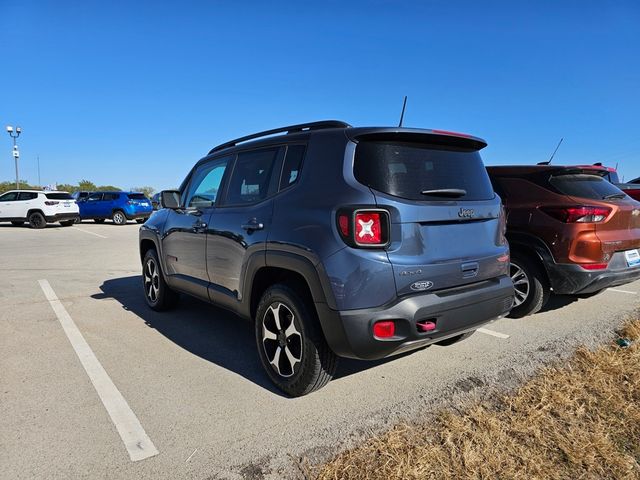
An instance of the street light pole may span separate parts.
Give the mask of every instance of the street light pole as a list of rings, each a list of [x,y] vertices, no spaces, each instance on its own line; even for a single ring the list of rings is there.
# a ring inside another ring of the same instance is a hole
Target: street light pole
[[[17,145],[17,139],[21,133],[21,127],[16,127],[14,132],[14,126],[7,126],[6,129],[13,141],[13,155],[15,162],[16,187],[16,189],[19,189],[19,174],[18,167],[19,151]]]

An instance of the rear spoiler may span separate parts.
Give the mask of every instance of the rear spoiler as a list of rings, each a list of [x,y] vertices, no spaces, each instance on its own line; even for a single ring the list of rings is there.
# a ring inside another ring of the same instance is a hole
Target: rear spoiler
[[[365,140],[374,141],[401,141],[423,143],[444,146],[451,146],[475,151],[483,149],[487,146],[487,142],[480,138],[466,134],[441,130],[404,128],[394,127],[358,127],[354,128],[345,129],[345,133],[352,141],[356,142]]]

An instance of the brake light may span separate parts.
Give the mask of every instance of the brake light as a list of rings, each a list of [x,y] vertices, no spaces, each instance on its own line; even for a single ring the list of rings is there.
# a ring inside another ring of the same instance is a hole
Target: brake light
[[[542,211],[555,218],[565,223],[598,223],[607,219],[611,212],[611,209],[607,207],[585,206],[580,206],[576,207],[561,207],[541,208]]]
[[[44,201],[45,205],[49,206],[53,206],[58,204],[61,202],[55,201]]]
[[[392,338],[395,334],[395,325],[394,321],[377,321],[373,326],[373,333],[375,337],[380,338]]]
[[[366,209],[346,208],[337,213],[337,227],[345,243],[353,247],[370,248],[383,247],[387,245],[389,241],[389,215],[386,210],[376,209]]]
[[[444,130],[430,130],[434,133],[446,135],[450,135],[462,137],[467,138],[472,138],[472,136],[471,135],[462,133]]]
[[[592,264],[582,264],[580,265],[582,269],[589,270],[599,270],[606,269],[608,265],[607,263],[594,263]]]
[[[368,245],[379,245],[383,243],[382,238],[382,232],[381,217],[380,213],[374,212],[359,212],[355,214],[355,240],[357,244]]]

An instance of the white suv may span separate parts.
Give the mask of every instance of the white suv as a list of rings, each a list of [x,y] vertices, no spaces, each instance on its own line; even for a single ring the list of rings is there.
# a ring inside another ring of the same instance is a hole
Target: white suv
[[[33,229],[45,228],[47,223],[58,222],[63,226],[69,226],[75,223],[79,216],[79,208],[75,201],[69,193],[58,191],[14,190],[0,195],[0,222],[10,222],[16,226],[21,226],[26,220]]]

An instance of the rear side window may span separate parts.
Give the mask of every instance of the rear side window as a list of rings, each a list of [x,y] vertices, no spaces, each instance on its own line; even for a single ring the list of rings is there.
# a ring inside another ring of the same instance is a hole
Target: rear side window
[[[119,199],[120,194],[116,193],[105,193],[103,197],[103,200],[106,201],[113,201]]]
[[[32,200],[37,198],[38,194],[34,192],[20,192],[18,198],[18,200]]]
[[[230,179],[225,202],[226,205],[236,205],[256,203],[266,198],[268,193],[272,172],[280,148],[265,149],[239,153]]]
[[[146,198],[144,194],[142,193],[133,193],[127,195],[129,199],[134,200],[146,200]]]
[[[46,193],[45,195],[47,199],[54,200],[73,200],[73,198],[70,194],[66,193]]]
[[[480,156],[478,152],[440,146],[412,143],[400,143],[367,141],[358,143],[355,156],[354,175],[359,182],[376,190],[394,196],[414,200],[436,201],[451,200],[486,200],[494,198],[493,189]],[[444,190],[464,190],[465,194],[454,198],[445,196],[422,194],[423,191]]]
[[[281,190],[295,183],[298,179],[305,151],[305,145],[292,145],[287,148],[286,155],[281,176],[279,189]]]
[[[617,187],[601,177],[597,175],[583,174],[552,175],[549,181],[553,187],[563,194],[575,197],[590,199],[604,199],[609,196],[624,198],[625,194]]]

